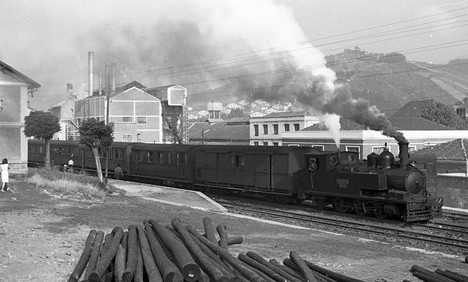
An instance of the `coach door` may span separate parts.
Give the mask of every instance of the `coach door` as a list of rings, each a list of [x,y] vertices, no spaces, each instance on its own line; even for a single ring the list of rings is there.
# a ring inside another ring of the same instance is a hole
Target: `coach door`
[[[217,183],[218,181],[218,154],[215,152],[206,152],[205,155],[205,164],[204,162],[205,170],[204,168],[205,174],[205,180],[208,182]]]
[[[272,177],[271,173],[272,161],[271,156],[273,155],[267,154],[257,154],[254,156],[255,160],[255,187],[259,189],[264,189],[271,190],[272,188]]]

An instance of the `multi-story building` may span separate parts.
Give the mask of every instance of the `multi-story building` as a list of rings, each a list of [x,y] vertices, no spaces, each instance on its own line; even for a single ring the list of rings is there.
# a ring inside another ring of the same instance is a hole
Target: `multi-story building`
[[[28,93],[32,93],[40,87],[38,83],[29,78],[0,60],[0,145],[0,160],[7,157],[11,173],[26,173],[28,160],[27,155],[27,138],[23,133],[25,125],[24,118],[29,114],[28,107]]]
[[[85,120],[93,117],[99,121],[106,121],[113,124],[114,128],[114,141],[129,142],[140,142],[163,143],[163,131],[161,113],[161,100],[136,87],[132,87],[128,89],[110,95],[108,104],[106,95],[94,95],[75,102],[75,119],[78,126]]]
[[[299,112],[287,112],[273,113],[260,117],[255,117],[251,116],[250,121],[250,145],[261,145],[266,146],[270,145],[275,146],[282,146],[282,133],[294,131],[295,132],[300,131],[306,127],[319,123],[321,120],[317,117],[309,115],[304,111]]]

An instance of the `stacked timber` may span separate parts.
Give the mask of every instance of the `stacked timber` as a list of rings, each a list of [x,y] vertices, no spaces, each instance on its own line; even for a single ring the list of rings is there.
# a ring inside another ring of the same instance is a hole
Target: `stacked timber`
[[[127,282],[143,282],[147,281],[156,282],[210,281],[231,282],[271,282],[276,281],[280,282],[289,281],[297,282],[304,281],[335,282],[362,282],[362,280],[355,279],[323,268],[305,260],[295,251],[291,251],[288,257],[281,263],[275,260],[268,260],[255,252],[240,253],[237,257],[230,253],[228,247],[233,244],[240,244],[244,241],[242,237],[232,238],[228,236],[225,225],[218,225],[216,229],[219,239],[217,241],[210,217],[203,218],[204,234],[199,232],[191,226],[183,225],[179,219],[175,218],[171,221],[171,225],[165,226],[155,220],[151,219],[144,221],[142,225],[130,225],[127,230],[117,226],[106,236],[103,231],[91,230],[85,242],[84,248],[78,262],[67,282],[87,281],[92,282],[104,281]]]

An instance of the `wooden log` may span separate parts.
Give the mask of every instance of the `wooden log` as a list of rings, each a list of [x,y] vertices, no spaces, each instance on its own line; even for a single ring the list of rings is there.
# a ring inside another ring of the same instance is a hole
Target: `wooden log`
[[[68,282],[77,282],[83,273],[84,270],[89,260],[90,255],[91,255],[93,243],[94,243],[97,232],[96,230],[91,230],[88,235],[87,239],[86,239],[84,248],[82,253],[73,271],[68,280]]]
[[[154,258],[157,266],[160,271],[163,278],[165,282],[183,282],[184,278],[180,271],[174,263],[167,257],[165,252],[159,242],[155,235],[153,230],[149,222],[145,220],[145,229],[147,234],[147,238]]]
[[[446,272],[452,274],[456,275],[465,279],[468,279],[468,276],[464,275],[460,273],[448,270],[445,270]]]
[[[227,244],[228,246],[236,244],[242,244],[243,242],[243,237],[235,237],[231,238],[228,238]]]
[[[137,265],[138,255],[138,251],[139,245],[138,238],[137,229],[135,225],[131,225],[128,227],[127,246],[127,257],[125,269],[122,279],[125,282],[131,282],[133,279]]]
[[[263,264],[249,257],[245,254],[240,253],[238,256],[238,259],[244,262],[254,268],[264,273],[269,277],[275,281],[278,282],[282,282],[287,281],[287,279],[278,273],[267,267]]]
[[[445,280],[440,280],[437,278],[431,275],[426,273],[422,273],[417,271],[413,271],[413,276],[414,276],[423,280],[423,281],[430,282],[440,282]],[[451,281],[453,282],[453,280],[449,280]]]
[[[309,268],[315,271],[335,280],[339,282],[365,282],[362,280],[356,279],[342,274],[336,273],[330,270],[323,268],[312,263],[307,261],[305,261],[305,262]],[[288,266],[294,268],[295,265],[296,264],[289,259],[287,258],[283,260],[283,264]]]
[[[251,266],[240,260],[239,261],[239,262],[249,269],[254,272],[267,282],[275,282],[274,280],[267,275],[261,271]]]
[[[142,226],[137,226],[137,230],[140,246],[141,253],[143,260],[145,270],[149,281],[154,282],[163,282],[163,279],[159,270],[154,260],[147,238],[147,236]]]
[[[232,273],[230,277],[225,276],[221,270],[216,267],[217,264],[212,261],[198,246],[194,241],[186,229],[182,225],[179,218],[175,218],[170,222],[174,228],[180,235],[184,243],[187,248],[191,253],[198,263],[209,276],[216,281],[228,281],[228,278],[233,278],[234,276]]]
[[[212,224],[211,220],[209,217],[205,217],[204,219],[203,217],[203,222],[205,234],[205,237],[209,240],[214,243],[218,243],[217,242]]]
[[[197,265],[187,249],[169,230],[160,225],[156,220],[150,219],[149,221],[153,228],[155,230],[159,237],[170,251],[174,259],[175,263],[178,267],[183,275],[185,280],[191,282],[198,280],[200,273],[200,269],[198,265]]]
[[[90,274],[89,278],[90,282],[98,282],[101,278],[106,270],[109,266],[114,258],[117,252],[121,239],[123,235],[123,229],[120,227],[115,227],[112,231],[113,237],[109,245],[108,249],[99,261],[94,271]]]
[[[213,262],[217,264],[218,268],[226,275],[228,275],[228,273],[234,273],[221,259],[219,256],[214,253],[205,245],[197,239],[194,235],[190,233],[190,235],[195,243],[197,244],[204,253],[210,257]]]
[[[413,265],[411,268],[411,270],[413,273],[413,275],[419,278],[418,276],[414,275],[414,272],[418,272],[424,274],[424,276],[428,275],[426,276],[432,277],[436,280],[440,281],[441,282],[452,282],[454,281],[450,279],[435,273],[435,272],[430,271],[422,267],[417,265]]]
[[[226,226],[222,224],[219,224],[216,229],[218,233],[220,238],[219,242],[219,246],[225,249],[226,250],[228,250],[228,246],[227,241],[228,243],[228,237],[227,233]]]
[[[300,272],[285,265],[280,264],[279,262],[274,259],[270,259],[269,262],[270,263],[280,269],[291,275],[297,279],[301,280],[302,282],[302,276]]]
[[[265,259],[261,256],[253,252],[250,251],[246,253],[246,257],[247,256],[252,259],[266,267],[275,273],[277,273],[289,281],[296,282],[302,282],[302,280],[292,275],[278,267],[272,264]]]
[[[225,260],[237,270],[241,274],[251,282],[263,282],[266,280],[261,277],[255,272],[241,263],[233,256],[229,252],[222,248],[218,245],[210,241],[205,237],[201,235],[191,227],[187,226],[187,230],[192,234],[199,240],[208,247],[212,251],[217,254],[223,259]]]
[[[89,260],[86,269],[84,277],[84,280],[89,280],[89,276],[94,270],[97,264],[101,250],[102,245],[104,238],[104,232],[102,231],[98,231],[94,240]]]
[[[144,280],[144,265],[140,247],[139,246],[139,240],[137,243],[137,261],[135,270],[134,274],[133,279],[134,282],[143,282]]]
[[[114,278],[115,282],[122,282],[123,275],[125,270],[126,256],[126,251],[122,244],[119,244],[119,248],[116,254],[114,268]]]
[[[468,282],[468,279],[466,279],[458,275],[444,271],[440,269],[436,269],[435,272],[436,273],[443,276],[453,280],[457,282]]]
[[[300,257],[298,253],[294,251],[291,251],[290,253],[290,257],[293,262],[297,265],[304,278],[305,278],[307,282],[316,282],[317,280],[314,274],[310,268],[307,265],[304,260]]]

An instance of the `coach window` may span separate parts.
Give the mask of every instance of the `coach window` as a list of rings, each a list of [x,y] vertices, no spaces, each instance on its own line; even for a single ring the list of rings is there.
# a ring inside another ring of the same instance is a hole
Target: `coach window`
[[[163,152],[159,152],[158,155],[158,163],[160,164],[164,164],[164,154]]]
[[[137,151],[136,154],[136,161],[141,162],[143,158],[142,158],[143,156],[142,151]]]
[[[187,153],[183,153],[183,163],[186,167],[188,164],[188,154]]]
[[[150,151],[148,153],[148,162],[154,162],[154,152]]]
[[[254,136],[259,136],[259,127],[256,123],[256,125],[254,125]]]
[[[171,164],[172,162],[172,154],[173,153],[169,152],[167,154],[167,164]]]
[[[236,168],[240,168],[244,166],[245,164],[245,157],[242,155],[238,154],[235,154],[231,155],[231,166]]]
[[[181,153],[177,152],[179,153],[176,153],[176,165],[179,166],[180,166],[180,161],[181,155],[180,157]]]

